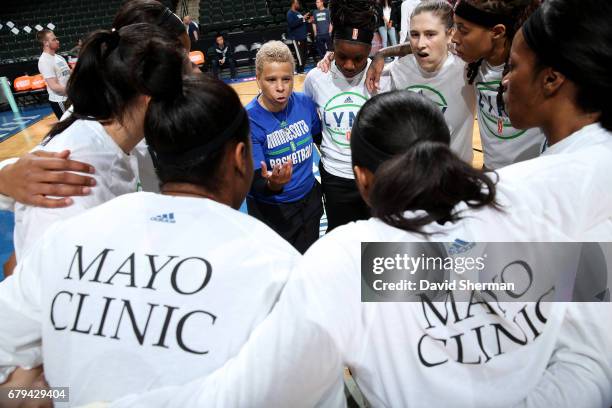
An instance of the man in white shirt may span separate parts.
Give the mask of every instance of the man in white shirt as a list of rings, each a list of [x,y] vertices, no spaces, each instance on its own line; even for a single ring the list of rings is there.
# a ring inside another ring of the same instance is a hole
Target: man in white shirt
[[[60,42],[51,30],[45,29],[38,33],[37,37],[42,46],[43,52],[40,57],[38,63],[38,69],[46,82],[50,105],[59,120],[66,109],[65,103],[67,99],[66,94],[66,87],[70,74],[70,69],[65,59],[56,53],[60,46]]]

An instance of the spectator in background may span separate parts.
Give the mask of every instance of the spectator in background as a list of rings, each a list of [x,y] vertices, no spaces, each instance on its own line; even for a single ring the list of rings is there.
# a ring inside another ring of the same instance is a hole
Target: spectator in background
[[[401,17],[400,34],[400,38],[399,43],[401,44],[405,42],[408,37],[410,30],[410,22],[412,13],[421,1],[422,0],[404,0],[401,5],[400,11]]]
[[[332,27],[329,9],[325,8],[324,0],[316,0],[316,5],[317,9],[312,13],[313,17],[313,22],[312,26],[316,41],[317,52],[320,59],[324,57],[326,52],[332,50],[331,35],[333,27]]]
[[[379,28],[378,28],[382,41],[382,47],[385,48],[390,40],[390,45],[396,45],[397,43],[396,23],[400,21],[398,17],[398,12],[397,7],[393,4],[392,0],[378,0],[377,2],[376,9],[379,23]]]
[[[212,65],[214,77],[218,79],[220,69],[229,66],[231,78],[235,80],[236,74],[236,63],[233,57],[234,50],[230,43],[226,42],[222,34],[218,33],[215,40],[215,44],[208,52]]]
[[[191,16],[187,15],[183,18],[183,22],[187,30],[190,40],[191,46],[190,50],[193,50],[195,44],[199,39],[199,31],[198,24],[192,21]]]
[[[304,73],[304,70],[307,53],[307,44],[306,40],[307,36],[307,24],[312,14],[308,13],[304,15],[299,11],[301,6],[299,0],[291,0],[290,9],[287,14],[288,32],[288,39],[293,41],[293,44],[297,59],[297,73]]]
[[[49,102],[54,113],[59,120],[67,107],[66,87],[70,74],[70,69],[65,59],[56,53],[60,46],[60,43],[52,30],[44,29],[37,34],[37,38],[41,45],[43,51],[38,62],[38,69],[45,80],[49,97]]]
[[[78,58],[78,55],[82,46],[82,40],[80,37],[75,45],[69,52],[70,57]]]

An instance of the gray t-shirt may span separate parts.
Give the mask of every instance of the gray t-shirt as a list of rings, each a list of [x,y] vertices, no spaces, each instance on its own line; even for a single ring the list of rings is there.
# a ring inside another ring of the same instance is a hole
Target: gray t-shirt
[[[322,10],[317,10],[313,11],[314,21],[316,25],[317,35],[325,34],[329,34],[330,18],[330,13],[329,9],[324,9]]]

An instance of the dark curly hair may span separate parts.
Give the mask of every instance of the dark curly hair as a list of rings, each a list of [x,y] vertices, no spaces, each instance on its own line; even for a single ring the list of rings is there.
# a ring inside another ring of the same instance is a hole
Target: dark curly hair
[[[376,31],[377,25],[376,21],[375,2],[372,0],[331,0],[329,4],[332,25],[335,27],[344,27],[348,26],[360,29],[372,31]]]

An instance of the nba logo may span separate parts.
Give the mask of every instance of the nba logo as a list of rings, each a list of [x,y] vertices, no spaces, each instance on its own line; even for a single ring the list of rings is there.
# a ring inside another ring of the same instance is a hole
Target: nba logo
[[[355,28],[354,28],[352,32],[352,40],[357,40],[359,32],[359,30]]]

